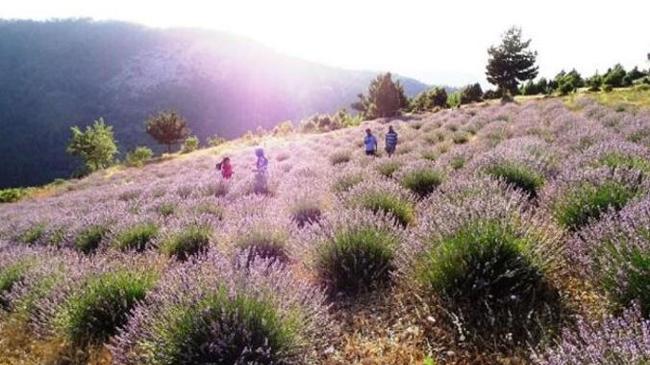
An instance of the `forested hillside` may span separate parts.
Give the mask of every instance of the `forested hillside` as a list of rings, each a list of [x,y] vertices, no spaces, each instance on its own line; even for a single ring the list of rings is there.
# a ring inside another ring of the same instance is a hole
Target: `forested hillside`
[[[267,128],[287,119],[296,120],[318,112],[332,112],[355,101],[357,94],[364,90],[376,73],[335,69],[281,55],[253,41],[228,34],[188,29],[159,30],[121,22],[96,22],[85,19],[44,22],[22,21],[0,21],[0,154],[4,157],[0,174],[0,187],[40,184],[72,173],[77,164],[64,152],[72,124],[84,126],[101,116],[114,127],[120,150],[124,152],[138,145],[156,145],[144,131],[144,121],[149,115],[162,109],[176,109],[186,117],[193,132],[203,140],[214,134],[232,138],[259,126]],[[401,78],[408,96],[426,89],[426,85],[414,80]]]

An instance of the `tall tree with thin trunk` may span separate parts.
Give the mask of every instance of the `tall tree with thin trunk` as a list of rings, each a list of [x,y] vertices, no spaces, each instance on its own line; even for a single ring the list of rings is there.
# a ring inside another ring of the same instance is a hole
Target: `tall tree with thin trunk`
[[[167,146],[167,152],[171,154],[171,146],[179,143],[189,136],[191,130],[187,127],[187,123],[183,117],[174,111],[163,111],[157,115],[150,117],[146,123],[146,132],[154,138],[159,143]]]
[[[486,73],[488,81],[497,86],[502,92],[504,101],[509,99],[517,90],[520,83],[525,81],[534,79],[538,73],[538,68],[535,64],[537,55],[536,51],[528,50],[531,40],[522,40],[522,32],[520,28],[512,27],[504,33],[501,44],[497,46],[493,46],[488,49],[489,56]]]

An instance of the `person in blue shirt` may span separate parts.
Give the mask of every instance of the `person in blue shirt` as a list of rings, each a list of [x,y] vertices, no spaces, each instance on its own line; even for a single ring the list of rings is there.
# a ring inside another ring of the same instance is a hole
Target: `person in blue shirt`
[[[268,159],[265,157],[263,148],[256,148],[255,152],[257,159],[256,163],[255,176],[254,192],[257,194],[267,194],[268,192],[267,176],[268,166]]]
[[[371,156],[376,156],[377,146],[377,140],[373,134],[372,133],[370,128],[366,129],[366,135],[364,139],[365,151],[366,155]]]
[[[389,157],[391,157],[395,151],[396,150],[396,146],[398,142],[398,135],[394,130],[392,126],[388,126],[388,131],[385,136],[385,149]]]

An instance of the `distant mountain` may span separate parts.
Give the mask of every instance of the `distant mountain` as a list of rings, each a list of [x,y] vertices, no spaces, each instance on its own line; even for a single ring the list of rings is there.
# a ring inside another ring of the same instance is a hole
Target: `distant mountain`
[[[190,29],[155,29],[122,22],[98,22],[87,20],[66,20],[45,22],[0,20],[0,153],[3,158],[0,174],[0,187],[42,184],[57,177],[68,177],[78,164],[64,152],[71,125],[87,125],[100,116],[114,127],[121,151],[125,151],[137,145],[156,145],[144,132],[144,120],[153,113],[163,109],[176,109],[187,118],[192,131],[203,140],[214,133],[227,137],[234,137],[259,126],[268,128],[284,120],[297,120],[318,112],[332,112],[355,101],[357,94],[364,91],[376,73],[337,69],[282,55],[254,41],[224,33]],[[419,81],[400,77],[409,95],[413,95],[429,87]]]

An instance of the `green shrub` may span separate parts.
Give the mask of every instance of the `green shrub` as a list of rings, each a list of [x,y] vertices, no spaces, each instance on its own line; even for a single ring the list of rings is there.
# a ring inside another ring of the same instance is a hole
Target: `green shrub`
[[[390,282],[393,265],[394,250],[399,240],[387,229],[381,229],[374,227],[362,227],[353,229],[346,229],[335,233],[331,239],[319,247],[316,254],[316,269],[319,276],[333,294],[341,292],[348,294],[356,294],[360,292],[372,291],[385,286]]]
[[[157,208],[158,213],[163,217],[167,217],[171,216],[175,213],[176,209],[176,204],[171,202],[165,202],[160,204]]]
[[[128,166],[141,167],[148,161],[153,157],[153,153],[151,149],[147,147],[137,147],[136,149],[126,154],[126,162]]]
[[[393,195],[389,192],[377,191],[367,191],[359,197],[359,202],[361,207],[368,209],[376,213],[380,212],[391,215],[397,222],[403,226],[407,226],[415,221],[415,213],[414,208],[410,202],[397,196]]]
[[[606,293],[610,296],[617,305],[623,308],[636,301],[645,315],[650,315],[650,275],[650,253],[646,250],[642,250],[632,245],[620,245],[620,242],[609,242],[604,245],[602,255],[609,257],[608,265],[600,268],[601,284]],[[647,227],[643,227],[638,234],[646,240],[650,238],[650,233]],[[622,280],[625,280],[625,285],[621,285]]]
[[[424,136],[425,141],[430,144],[435,144],[439,142],[443,142],[445,139],[445,135],[443,131],[438,130],[433,132],[429,133]]]
[[[625,169],[636,170],[645,174],[650,174],[650,161],[638,156],[613,152],[605,155],[599,160],[599,164],[609,167],[613,169],[621,168]]]
[[[0,190],[0,203],[8,203],[15,202],[21,199],[27,195],[27,191],[25,189],[21,188],[7,188],[9,189],[4,189]]]
[[[521,190],[531,197],[536,197],[539,189],[544,183],[544,179],[542,175],[528,167],[524,165],[513,162],[503,162],[488,166],[485,170],[486,173],[494,178],[502,180],[511,186]]]
[[[203,364],[286,364],[284,358],[294,356],[299,324],[297,320],[292,318],[282,319],[278,314],[273,303],[242,295],[230,296],[226,290],[222,290],[207,296],[195,305],[178,308],[168,315],[169,319],[159,324],[155,329],[166,335],[149,350],[153,359],[152,364],[175,364],[180,365]],[[216,329],[228,329],[227,333]],[[215,346],[205,346],[213,342]],[[218,338],[214,338],[216,333],[220,334]]]
[[[277,136],[278,135],[288,135],[294,132],[294,127],[292,121],[288,120],[283,122],[282,122],[275,126],[272,130],[272,134]]]
[[[99,275],[89,280],[83,288],[66,301],[62,309],[55,318],[55,325],[58,331],[71,341],[75,347],[84,347],[88,345],[103,343],[116,333],[119,328],[126,324],[129,312],[137,302],[144,299],[148,291],[154,286],[155,276],[150,273],[123,270]]]
[[[99,246],[101,242],[106,236],[109,232],[108,227],[103,225],[93,225],[83,229],[81,232],[79,232],[75,238],[74,243],[75,247],[80,251],[86,254],[94,252]]]
[[[435,150],[424,150],[421,155],[423,159],[430,161],[435,161],[438,159],[439,155]]]
[[[333,191],[339,193],[349,191],[350,189],[364,180],[363,175],[359,174],[347,174],[338,178],[335,182],[332,187]]]
[[[351,155],[349,151],[337,151],[330,155],[330,161],[332,165],[336,165],[349,162],[351,159]]]
[[[299,228],[302,228],[306,225],[310,225],[319,222],[322,213],[320,205],[318,201],[310,199],[304,198],[295,203],[291,206],[290,211],[292,221],[296,223]]]
[[[544,271],[528,253],[528,249],[538,244],[536,234],[528,232],[524,234],[511,223],[478,219],[474,221],[469,221],[451,233],[435,238],[416,266],[415,276],[424,288],[440,296],[447,307],[459,316],[466,333],[472,336],[485,337],[502,341],[508,334],[518,341],[529,336],[529,330],[537,327],[538,316],[542,315],[546,309],[551,309],[546,315],[555,315],[560,305],[558,293],[548,284]]]
[[[144,251],[147,247],[157,236],[159,231],[158,226],[152,223],[140,223],[132,226],[119,233],[113,242],[113,246],[123,251],[130,250],[135,250],[139,252]]]
[[[461,131],[457,131],[453,133],[452,138],[453,142],[456,144],[463,144],[468,142],[469,140],[469,135],[467,132]]]
[[[284,263],[288,262],[289,258],[286,245],[287,238],[284,233],[276,231],[270,231],[263,229],[252,228],[245,233],[239,236],[235,240],[235,247],[246,254],[244,266],[249,267],[252,262],[259,258],[260,259],[267,260],[272,263]]]
[[[224,138],[216,134],[208,138],[207,141],[208,145],[212,147],[216,147],[220,145],[225,143],[227,140]]]
[[[45,224],[41,223],[37,223],[39,224],[35,224],[26,230],[20,235],[19,240],[20,242],[31,245],[37,243],[40,239],[44,237],[46,229]]]
[[[625,184],[615,181],[610,181],[597,185],[586,182],[570,190],[562,197],[557,201],[553,207],[553,214],[560,224],[570,230],[576,230],[593,220],[597,220],[609,209],[619,210],[625,206],[637,193],[636,189]]]
[[[213,233],[209,227],[194,225],[190,225],[162,241],[160,248],[161,252],[170,257],[174,257],[182,261],[187,259],[191,256],[206,251],[209,245]]]
[[[464,167],[466,160],[463,156],[456,156],[452,158],[450,162],[451,167],[455,170],[458,170]]]
[[[424,197],[432,193],[442,182],[443,178],[441,173],[433,169],[421,168],[410,171],[403,176],[401,182],[402,185],[420,197]]]
[[[11,291],[15,284],[21,281],[29,268],[29,264],[25,261],[20,261],[0,268],[0,309],[7,310],[9,305],[5,298],[5,294]]]
[[[377,170],[381,175],[389,178],[392,177],[395,172],[400,168],[402,164],[400,162],[393,160],[389,160],[380,163],[376,166]]]
[[[223,219],[224,209],[220,206],[216,204],[207,202],[199,204],[196,208],[196,212],[199,214],[204,214],[213,216],[220,220]]]
[[[182,153],[189,153],[194,151],[198,149],[200,144],[198,137],[194,136],[190,136],[185,139],[185,140],[182,147]]]

